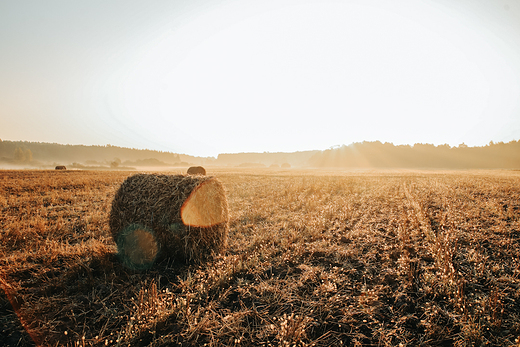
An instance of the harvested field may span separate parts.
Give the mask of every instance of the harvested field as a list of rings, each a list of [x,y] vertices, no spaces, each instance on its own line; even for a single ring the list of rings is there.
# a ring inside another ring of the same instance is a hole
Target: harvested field
[[[226,189],[230,216],[227,246],[223,253],[203,263],[189,265],[163,260],[147,271],[132,271],[119,263],[108,223],[111,203],[120,184],[132,173],[103,171],[0,171],[0,295],[0,336],[6,345],[81,346],[129,345],[134,346],[247,346],[422,345],[463,346],[472,345],[519,346],[520,328],[520,171],[353,172],[239,169],[234,171],[211,169]]]

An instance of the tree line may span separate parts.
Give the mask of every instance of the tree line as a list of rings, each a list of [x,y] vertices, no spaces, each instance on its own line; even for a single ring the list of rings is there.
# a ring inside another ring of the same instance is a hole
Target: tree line
[[[490,142],[488,145],[479,147],[470,147],[464,144],[454,147],[447,145],[436,146],[431,144],[397,145],[390,143],[383,143],[379,141],[369,142],[365,141],[358,143],[354,143],[348,146],[343,146],[322,151],[312,156],[309,160],[309,165],[317,167],[366,168],[436,168],[459,169],[469,169],[480,168],[485,169],[498,168],[513,169],[520,168],[520,141],[513,141],[506,143],[501,142],[497,143]]]
[[[0,162],[36,166],[45,163],[82,163],[86,165],[108,165],[112,167],[124,166],[199,165],[239,166],[244,163],[261,164],[267,167],[287,163],[294,167],[377,168],[425,168],[468,169],[478,168],[487,169],[497,168],[512,169],[520,169],[520,141],[491,143],[480,147],[470,147],[464,144],[454,147],[447,145],[418,144],[410,145],[397,145],[376,141],[370,142],[364,141],[322,151],[318,150],[288,153],[235,153],[221,154],[216,158],[208,157],[204,158],[168,152],[127,148],[108,145],[104,146],[67,145],[62,144],[16,141],[0,141]]]
[[[55,162],[66,163],[73,163],[73,162],[90,164],[109,163],[109,164],[125,162],[146,162],[153,158],[158,162],[174,165],[178,163],[185,162],[201,163],[206,159],[204,158],[169,152],[153,150],[128,148],[109,145],[101,146],[69,145],[51,143],[20,141],[5,141],[0,140],[0,161],[14,164],[49,163]]]

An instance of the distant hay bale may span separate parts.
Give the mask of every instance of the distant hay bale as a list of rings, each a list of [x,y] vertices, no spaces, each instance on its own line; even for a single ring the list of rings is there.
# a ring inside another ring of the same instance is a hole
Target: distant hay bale
[[[201,166],[193,166],[188,169],[187,173],[191,175],[206,175],[206,170]]]
[[[55,170],[66,170],[66,166],[60,165],[59,165],[55,167]]]
[[[124,263],[131,268],[144,269],[151,267],[156,260],[168,258],[183,262],[199,262],[220,251],[225,247],[228,225],[228,206],[224,188],[217,178],[209,176],[137,174],[127,178],[116,193],[112,205],[109,221],[110,230],[118,248],[119,255]]]

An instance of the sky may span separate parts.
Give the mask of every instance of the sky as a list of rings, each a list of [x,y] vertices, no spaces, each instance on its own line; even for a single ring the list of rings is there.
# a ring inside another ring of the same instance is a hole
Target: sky
[[[520,2],[515,0],[245,0],[57,1],[4,0],[0,2],[0,139],[90,145],[111,145],[214,157],[221,153],[258,152],[289,152],[326,149],[334,146],[364,141],[392,142],[396,145],[420,143],[481,146],[491,142],[520,140]]]

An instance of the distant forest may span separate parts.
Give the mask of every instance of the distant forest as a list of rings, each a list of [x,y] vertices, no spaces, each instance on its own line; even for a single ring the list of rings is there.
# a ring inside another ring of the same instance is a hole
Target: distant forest
[[[520,168],[520,141],[512,141],[508,143],[491,143],[482,147],[469,147],[464,144],[454,147],[447,145],[434,146],[430,144],[400,145],[396,146],[391,143],[376,142],[362,142],[323,151],[312,156],[309,160],[309,165],[316,167],[365,168],[435,168],[458,169],[473,169],[477,168],[488,169],[495,168],[516,169]]]
[[[427,168],[450,169],[491,169],[495,168],[512,169],[520,169],[520,141],[492,143],[481,147],[469,147],[464,144],[454,147],[447,145],[418,144],[412,145],[395,145],[391,143],[369,142],[354,143],[322,151],[317,150],[288,153],[236,153],[220,154],[217,158],[209,157],[198,157],[175,153],[151,150],[132,149],[108,145],[104,146],[67,145],[52,143],[45,143],[18,141],[0,141],[0,166],[14,166],[47,167],[54,165],[69,165],[75,168],[111,168],[187,166],[195,165],[239,167],[278,167],[282,168],[295,167],[362,168]]]
[[[67,165],[75,164],[79,167],[86,165],[92,166],[107,165],[113,167],[125,165],[128,166],[163,166],[168,165],[172,166],[198,164],[205,164],[209,161],[214,161],[214,158],[205,158],[154,150],[146,150],[127,148],[109,145],[103,146],[67,145],[52,143],[29,142],[23,141],[0,141],[0,163],[16,165],[33,166],[41,166],[54,164]]]

